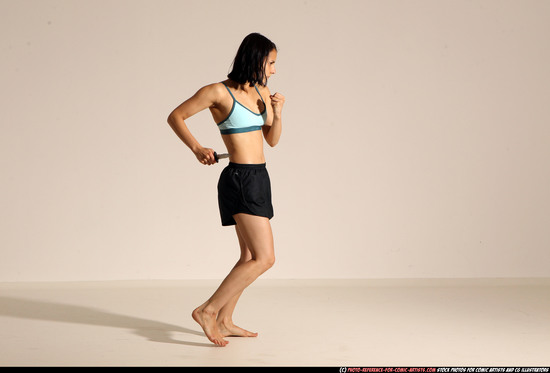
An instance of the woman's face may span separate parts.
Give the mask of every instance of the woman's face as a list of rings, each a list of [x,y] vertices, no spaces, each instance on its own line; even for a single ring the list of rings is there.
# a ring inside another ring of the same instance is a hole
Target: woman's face
[[[265,76],[268,80],[270,76],[275,74],[276,73],[275,64],[277,56],[277,52],[274,48],[269,54],[266,60],[265,71]]]

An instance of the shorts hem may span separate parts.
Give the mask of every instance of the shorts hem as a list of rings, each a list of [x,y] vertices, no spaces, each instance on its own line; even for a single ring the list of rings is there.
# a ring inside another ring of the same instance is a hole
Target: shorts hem
[[[242,212],[238,212],[234,213],[231,217],[231,220],[222,221],[222,226],[232,226],[237,224],[233,216],[237,214],[245,214],[255,216],[268,218],[270,220],[272,219],[274,215],[268,216],[270,215],[267,215],[255,214],[248,211],[240,211]]]

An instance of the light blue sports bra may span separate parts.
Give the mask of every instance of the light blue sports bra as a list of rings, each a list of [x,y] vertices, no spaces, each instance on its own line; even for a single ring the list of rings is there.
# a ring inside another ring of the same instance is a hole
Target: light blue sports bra
[[[232,93],[225,83],[222,82],[233,98],[233,104],[230,112],[226,119],[217,124],[220,130],[221,134],[230,134],[247,132],[259,130],[265,123],[267,116],[266,105],[257,87],[255,86],[256,90],[258,93],[264,104],[264,108],[262,112],[258,114],[252,111],[237,101]]]

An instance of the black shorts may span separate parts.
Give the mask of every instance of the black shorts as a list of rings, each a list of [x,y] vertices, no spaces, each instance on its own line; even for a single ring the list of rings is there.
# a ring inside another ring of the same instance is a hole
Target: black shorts
[[[274,216],[271,198],[271,192],[270,179],[266,168],[266,164],[239,164],[230,162],[228,166],[222,171],[218,184],[218,201],[221,218],[222,226],[228,226],[237,224],[232,215],[242,213],[270,218]]]

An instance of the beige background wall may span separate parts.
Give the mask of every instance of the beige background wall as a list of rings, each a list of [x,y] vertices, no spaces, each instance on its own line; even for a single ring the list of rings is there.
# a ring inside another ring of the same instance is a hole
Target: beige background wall
[[[544,277],[550,276],[550,128],[550,1],[386,1],[303,1],[33,0],[0,0],[0,164],[0,281],[28,281],[222,278],[237,260],[238,250],[234,230],[220,227],[215,186],[223,165],[203,167],[166,124],[168,112],[205,84],[224,80],[241,39],[250,32],[262,32],[279,46],[278,73],[270,80],[270,89],[286,95],[284,131],[280,146],[265,149],[273,185],[275,216],[273,220],[278,263],[264,278]],[[224,151],[218,130],[206,111],[187,122],[202,145]]]

